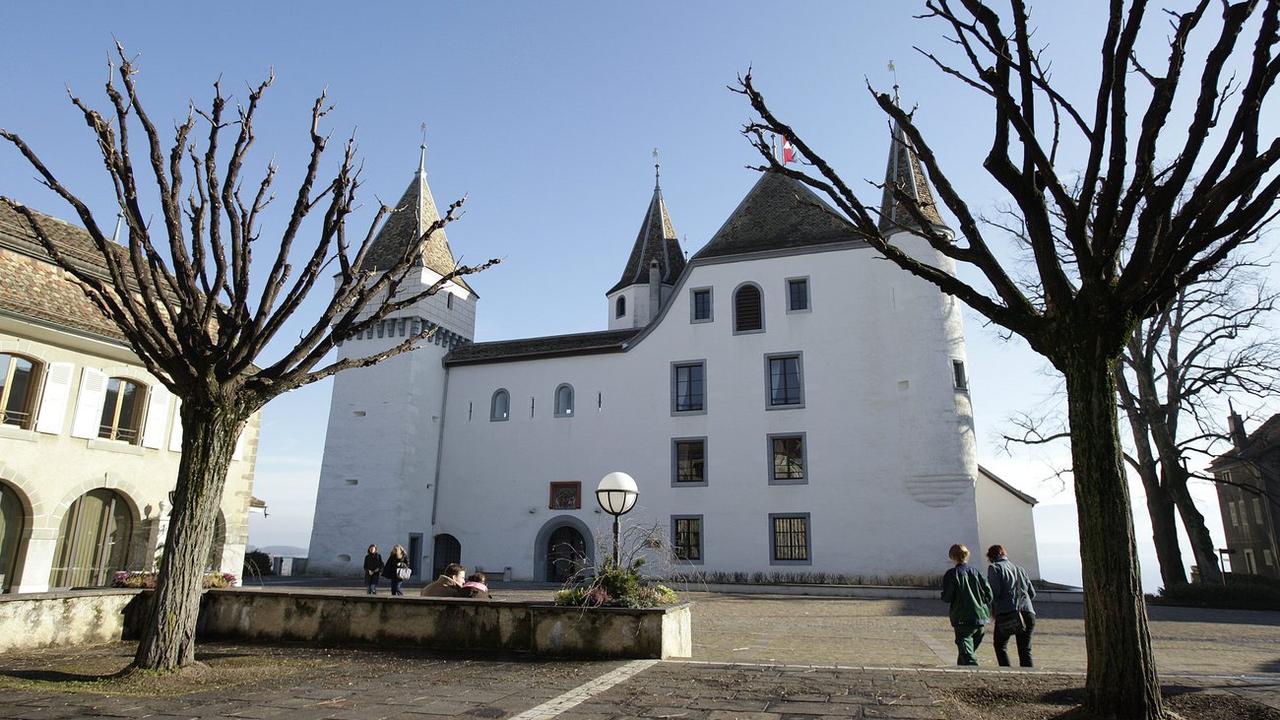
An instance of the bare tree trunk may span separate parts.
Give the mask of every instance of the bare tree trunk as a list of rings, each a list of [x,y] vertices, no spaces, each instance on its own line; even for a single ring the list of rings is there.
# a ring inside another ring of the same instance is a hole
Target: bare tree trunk
[[[1202,513],[1196,505],[1187,486],[1188,476],[1179,465],[1175,474],[1168,477],[1166,484],[1177,508],[1184,527],[1187,532],[1198,569],[1201,582],[1214,584],[1223,582],[1215,546]]]
[[[1127,481],[1118,431],[1114,359],[1092,342],[1083,341],[1072,348],[1057,362],[1066,379],[1085,596],[1086,644],[1088,659],[1085,707],[1096,714],[1136,720],[1159,720],[1163,715],[1158,677],[1151,647],[1136,548]]]
[[[195,633],[203,586],[205,559],[208,554],[228,468],[246,416],[230,401],[210,401],[205,407],[192,401],[184,403],[181,411],[183,427],[182,453],[171,519],[149,622],[145,625],[134,663],[136,668],[174,671],[195,661]]]

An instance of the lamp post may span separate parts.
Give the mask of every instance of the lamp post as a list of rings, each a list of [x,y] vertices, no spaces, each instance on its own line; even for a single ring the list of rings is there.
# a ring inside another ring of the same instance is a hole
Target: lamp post
[[[607,513],[613,516],[613,560],[616,567],[620,564],[619,534],[620,530],[620,516],[632,510],[638,497],[638,489],[635,480],[625,472],[609,472],[600,482],[596,491],[596,498],[601,508]]]

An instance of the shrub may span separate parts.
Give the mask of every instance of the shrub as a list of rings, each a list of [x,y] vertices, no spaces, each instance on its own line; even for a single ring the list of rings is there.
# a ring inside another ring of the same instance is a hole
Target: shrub
[[[1182,584],[1160,589],[1158,596],[1150,598],[1154,604],[1202,607],[1271,610],[1280,609],[1280,580],[1259,576],[1227,573],[1226,584],[1201,583]]]
[[[139,589],[154,589],[156,585],[158,572],[126,571],[119,571],[114,574],[112,582],[112,587]],[[237,579],[233,573],[220,573],[214,572],[205,574],[203,581],[203,588],[224,588],[233,586]]]
[[[271,575],[273,574],[273,569],[271,557],[267,554],[256,550],[251,552],[247,552],[244,556],[243,574],[245,577]]]
[[[560,590],[555,596],[555,604],[562,606],[585,607],[607,607],[648,608],[678,603],[678,597],[674,591],[663,585],[652,583],[639,572],[644,563],[642,558],[638,558],[629,566],[618,566],[609,561],[595,572],[589,583]]]

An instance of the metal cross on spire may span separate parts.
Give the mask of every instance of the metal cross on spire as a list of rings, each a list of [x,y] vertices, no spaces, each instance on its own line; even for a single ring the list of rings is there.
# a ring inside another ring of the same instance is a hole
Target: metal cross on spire
[[[658,147],[654,147],[652,151],[652,157],[654,158],[655,176],[655,189],[660,188],[660,155]]]

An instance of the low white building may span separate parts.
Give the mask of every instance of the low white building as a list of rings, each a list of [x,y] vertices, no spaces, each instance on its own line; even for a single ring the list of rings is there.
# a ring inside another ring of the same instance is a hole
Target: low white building
[[[114,571],[150,569],[165,536],[180,456],[181,426],[176,399],[143,367],[113,323],[90,303],[71,276],[52,263],[22,216],[0,201],[0,584],[5,592],[37,592],[53,589],[110,584]],[[208,569],[241,574],[259,426],[256,415],[237,447],[221,507]],[[85,230],[44,215],[42,225],[65,254],[89,268],[105,271]]]
[[[341,351],[361,355],[396,342],[425,323],[439,329],[427,346],[377,366],[341,374],[335,381],[308,564],[309,571],[356,575],[367,544],[405,544],[418,576],[454,561],[523,579],[554,580],[565,577],[573,552],[596,562],[594,536],[604,536],[611,519],[597,508],[592,492],[601,476],[618,469],[636,477],[641,496],[626,525],[660,527],[673,546],[672,569],[732,572],[825,572],[883,578],[941,573],[949,545],[1002,542],[1037,576],[1030,498],[977,468],[959,302],[888,262],[858,237],[852,225],[802,184],[772,171],[761,175],[718,232],[687,261],[657,185],[620,279],[607,293],[608,331],[494,342],[473,343],[477,295],[461,282],[345,344]],[[422,167],[376,241],[370,264],[395,256],[437,215]],[[952,262],[928,246],[903,208],[886,197],[881,222],[899,246],[948,270]],[[886,178],[933,205],[924,175],[900,133],[895,133]],[[438,232],[424,254],[414,286],[431,284],[455,266],[447,239]]]

